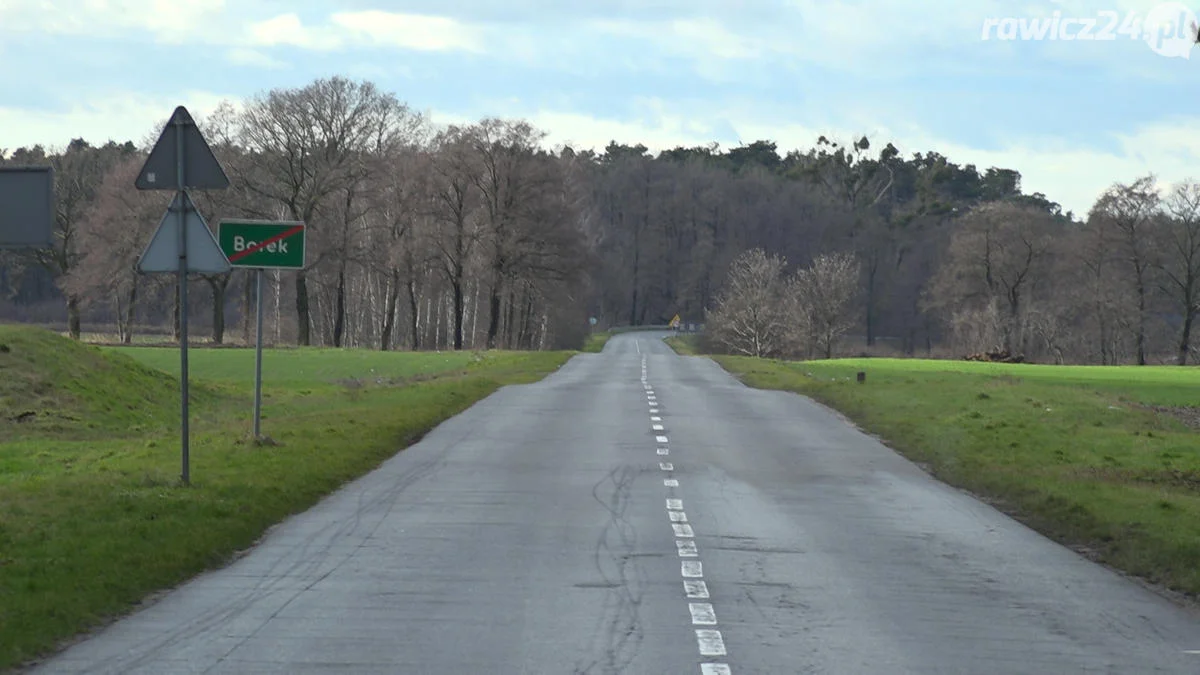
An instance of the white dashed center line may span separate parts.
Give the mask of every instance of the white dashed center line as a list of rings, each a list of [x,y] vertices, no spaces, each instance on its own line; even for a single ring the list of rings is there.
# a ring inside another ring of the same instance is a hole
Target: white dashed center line
[[[694,531],[683,508],[682,499],[668,498],[666,504],[678,555],[681,559],[681,575],[684,579],[684,589],[687,600],[706,600],[710,598],[708,586],[703,579],[703,567],[699,557]],[[698,650],[702,657],[726,656],[726,650],[722,634],[714,628],[696,629]],[[646,357],[642,356],[642,382],[647,396],[652,431],[661,432],[665,429],[654,390],[648,382],[646,368]],[[694,626],[714,626],[718,624],[713,605],[707,602],[688,602],[688,608]],[[724,663],[701,663],[701,675],[733,675],[730,667]],[[668,436],[656,434],[656,454],[661,457],[669,456]],[[665,488],[677,488],[680,484],[677,478],[667,478],[662,481]],[[676,468],[673,462],[659,461],[661,471],[673,472]]]
[[[691,615],[693,625],[717,625],[715,611],[710,603],[689,603],[689,611]]]
[[[695,630],[698,642],[699,650],[702,656],[722,656],[726,655],[726,651],[722,636],[719,630],[705,629]]]

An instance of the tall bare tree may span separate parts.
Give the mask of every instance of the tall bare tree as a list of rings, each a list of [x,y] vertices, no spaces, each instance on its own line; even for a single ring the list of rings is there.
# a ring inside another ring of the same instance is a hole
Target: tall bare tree
[[[1025,337],[1023,329],[1024,313],[1037,286],[1045,282],[1056,223],[1050,214],[1037,208],[1009,202],[995,202],[980,206],[965,215],[951,238],[945,261],[931,281],[931,309],[958,314],[965,304],[981,310],[995,302],[1001,313],[1001,341],[1003,348],[1015,352],[1024,348]]]
[[[843,253],[818,256],[809,267],[798,271],[789,286],[789,294],[793,296],[800,318],[797,324],[807,329],[811,342],[809,349],[814,349],[826,358],[832,358],[836,344],[852,325],[851,304],[859,288],[860,264],[853,254]]]
[[[356,200],[363,175],[365,156],[393,142],[394,136],[409,126],[413,114],[391,94],[380,92],[374,84],[337,77],[319,80],[299,89],[275,89],[250,99],[242,114],[239,136],[251,159],[236,175],[253,193],[284,207],[290,219],[306,222],[309,227],[306,244],[310,257],[295,279],[299,344],[311,344],[311,311],[308,284],[308,272],[330,256],[340,266],[345,244],[345,229],[358,213]],[[337,295],[344,299],[344,275],[339,266]],[[344,300],[336,315],[343,316]]]
[[[1161,273],[1159,278],[1164,294],[1172,301],[1181,318],[1177,363],[1186,366],[1191,349],[1191,333],[1197,315],[1200,311],[1200,183],[1189,180],[1177,185],[1167,199],[1165,205],[1167,217],[1162,224],[1157,237],[1160,256],[1156,259]]]
[[[81,253],[78,232],[96,197],[96,193],[112,166],[135,151],[131,143],[119,145],[111,141],[100,147],[94,147],[82,139],[73,139],[62,152],[51,157],[51,163],[54,167],[56,196],[54,241],[51,248],[33,251],[32,257],[63,284],[78,263]],[[66,300],[68,316],[68,331],[72,338],[79,339],[81,332],[81,298],[77,290],[62,288]]]
[[[96,190],[95,199],[83,217],[77,221],[75,232],[80,253],[64,280],[64,290],[84,307],[105,301],[111,305],[116,321],[119,339],[126,344],[131,343],[140,291],[148,280],[136,270],[136,263],[159,223],[166,205],[162,193],[137,191],[132,186],[145,158],[132,154],[109,170]]]
[[[469,130],[453,126],[437,136],[434,142],[437,153],[432,164],[430,211],[437,226],[431,242],[437,251],[437,266],[450,287],[451,294],[453,329],[452,345],[455,350],[463,349],[464,293],[474,254],[482,234],[482,226],[477,215],[480,198],[477,185],[480,168],[472,147]]]
[[[1089,217],[1099,219],[1115,230],[1117,247],[1136,303],[1136,314],[1132,320],[1138,365],[1146,365],[1147,321],[1152,282],[1151,274],[1156,262],[1152,230],[1160,208],[1160,201],[1155,177],[1149,174],[1129,184],[1115,184],[1102,195],[1093,208]]]
[[[554,174],[541,171],[535,154],[545,134],[524,121],[509,121],[489,117],[470,128],[465,136],[474,152],[478,169],[472,173],[474,183],[480,194],[486,226],[483,232],[487,246],[489,277],[489,319],[486,341],[488,348],[496,347],[501,324],[502,297],[515,269],[521,264],[519,257],[527,242],[531,211],[550,189],[550,180]]]
[[[379,349],[389,350],[394,340],[400,297],[405,290],[408,294],[412,348],[417,349],[419,340],[416,317],[417,284],[429,255],[425,247],[426,241],[417,230],[428,217],[420,213],[423,199],[428,199],[430,187],[426,175],[429,169],[429,153],[415,145],[393,149],[383,156],[374,177],[379,186],[373,191],[377,224],[373,231],[372,250],[367,257],[385,279],[385,296]]]

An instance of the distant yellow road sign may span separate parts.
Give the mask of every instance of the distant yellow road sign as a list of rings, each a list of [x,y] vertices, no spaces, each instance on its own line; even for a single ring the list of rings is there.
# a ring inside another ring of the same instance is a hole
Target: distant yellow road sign
[[[669,328],[677,328],[681,325],[681,320],[680,315],[676,314],[669,323]]]

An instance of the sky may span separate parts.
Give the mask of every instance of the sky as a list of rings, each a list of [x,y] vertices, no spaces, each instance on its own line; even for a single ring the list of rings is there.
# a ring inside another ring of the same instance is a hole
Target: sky
[[[612,140],[658,149],[719,143],[723,149],[758,140],[774,140],[782,151],[811,148],[820,134],[847,140],[865,135],[879,148],[891,141],[904,153],[938,151],[956,163],[1018,170],[1026,192],[1039,192],[1082,216],[1109,186],[1153,172],[1165,184],[1200,177],[1200,52],[1185,35],[1193,15],[1185,4],[1132,0],[1097,2],[1038,0],[425,0],[0,0],[0,148],[63,145],[73,138],[140,142],[154,136],[177,104],[202,117],[224,99],[235,103],[271,89],[301,86],[336,74],[373,82],[440,124],[472,122],[486,116],[525,118],[547,134],[547,144],[601,149]]]

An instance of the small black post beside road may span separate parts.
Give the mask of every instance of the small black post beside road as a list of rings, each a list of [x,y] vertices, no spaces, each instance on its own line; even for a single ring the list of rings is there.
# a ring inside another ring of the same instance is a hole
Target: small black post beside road
[[[229,180],[188,111],[181,105],[175,109],[134,183],[138,190],[173,190],[175,196],[153,237],[138,262],[138,271],[145,274],[176,273],[179,289],[180,374],[181,403],[181,480],[184,485],[190,485],[188,365],[188,276],[190,272],[210,274],[228,273],[232,268],[190,197],[188,189],[226,189],[229,185]],[[174,213],[176,223],[168,222]]]

